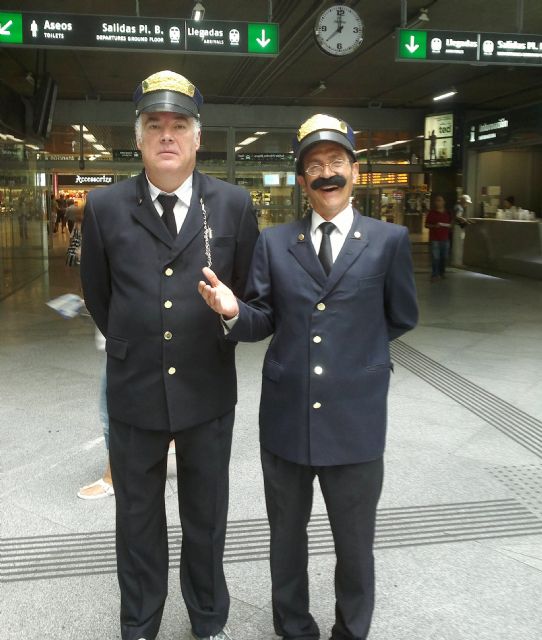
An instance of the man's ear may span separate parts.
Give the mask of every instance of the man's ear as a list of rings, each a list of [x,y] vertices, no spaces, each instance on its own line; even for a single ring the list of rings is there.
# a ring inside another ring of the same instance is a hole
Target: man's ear
[[[306,191],[307,190],[307,186],[306,181],[304,176],[298,174],[297,177],[297,182],[302,188],[302,189]]]
[[[354,183],[355,183],[359,174],[359,164],[358,162],[354,162],[352,165],[352,171],[353,179]]]

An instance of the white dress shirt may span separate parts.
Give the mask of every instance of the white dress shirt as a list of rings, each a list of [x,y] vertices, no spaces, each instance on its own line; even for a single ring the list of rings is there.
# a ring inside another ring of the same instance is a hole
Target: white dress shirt
[[[186,217],[191,202],[192,192],[193,174],[191,174],[173,193],[166,193],[166,195],[176,195],[178,199],[174,207],[174,214],[177,228],[177,232],[179,232]],[[153,203],[159,215],[163,216],[163,207],[157,199],[160,194],[165,193],[152,184],[147,176],[150,195]]]
[[[331,231],[330,236],[330,240],[333,262],[335,261],[341,250],[353,224],[354,214],[352,206],[350,204],[329,221],[333,223],[336,228]],[[313,210],[312,215],[310,235],[315,250],[318,255],[322,238],[322,232],[319,226],[323,223],[327,221]]]

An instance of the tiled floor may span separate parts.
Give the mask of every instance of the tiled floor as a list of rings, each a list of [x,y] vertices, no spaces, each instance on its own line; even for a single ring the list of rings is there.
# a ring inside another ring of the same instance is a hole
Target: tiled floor
[[[430,286],[426,273],[418,273],[421,325],[393,348],[397,369],[392,381],[385,489],[381,503],[377,540],[377,606],[370,640],[537,640],[541,637],[542,543],[542,288],[539,282],[520,279],[502,279],[455,270],[446,281]],[[118,637],[118,593],[114,571],[114,498],[88,503],[75,498],[78,487],[100,476],[105,459],[97,410],[98,380],[103,358],[94,348],[92,323],[87,319],[63,320],[43,304],[51,297],[77,289],[77,276],[54,258],[50,275],[36,280],[0,303],[0,429],[2,570],[2,638],[8,640],[90,640]],[[226,569],[232,596],[231,627],[238,640],[273,638],[267,557],[267,532],[258,455],[257,416],[260,370],[265,344],[241,345],[238,352],[240,395],[233,452],[230,521]],[[311,529],[311,568],[312,607],[325,638],[333,622],[333,550],[322,500],[317,497]],[[188,639],[189,625],[179,594],[177,570],[172,562],[170,597],[165,611],[160,640]],[[173,557],[178,550],[175,476],[171,468],[166,497]]]

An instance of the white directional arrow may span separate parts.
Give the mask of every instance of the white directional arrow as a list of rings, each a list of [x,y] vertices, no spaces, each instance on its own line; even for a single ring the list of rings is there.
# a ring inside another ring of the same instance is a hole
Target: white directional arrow
[[[0,35],[6,36],[10,36],[12,34],[11,33],[8,29],[10,28],[14,21],[10,20],[4,25],[0,25]]]
[[[266,34],[265,29],[262,29],[261,38],[256,38],[256,40],[261,47],[264,48],[271,42],[271,38],[266,38]]]
[[[415,38],[412,34],[410,37],[410,42],[404,45],[411,54],[412,54],[418,49],[420,45],[415,43]]]

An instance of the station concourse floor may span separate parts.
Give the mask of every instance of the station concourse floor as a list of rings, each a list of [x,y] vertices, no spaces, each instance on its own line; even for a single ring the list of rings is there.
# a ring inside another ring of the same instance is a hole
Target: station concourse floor
[[[389,429],[384,490],[380,505],[376,544],[377,602],[370,640],[539,640],[542,635],[542,291],[539,281],[451,270],[447,280],[431,285],[423,268],[417,275],[421,316],[419,327],[393,345],[394,370],[389,399]],[[97,405],[98,387],[103,355],[94,350],[93,325],[87,317],[65,321],[44,305],[46,300],[77,288],[77,273],[62,266],[62,251],[52,258],[50,272],[0,302],[0,403],[1,525],[1,640],[91,640],[120,638],[118,620],[119,596],[115,573],[114,534],[114,498],[86,502],[75,497],[79,487],[101,477],[105,456]],[[268,535],[260,469],[257,422],[260,373],[265,344],[238,346],[239,397],[231,469],[231,500],[225,569],[232,597],[230,626],[236,640],[273,639],[267,554]],[[317,493],[311,523],[311,605],[324,639],[329,637],[334,608],[332,542],[321,497]],[[166,493],[171,552],[170,591],[158,640],[189,638],[189,625],[178,583],[179,528],[174,468],[169,469]]]

